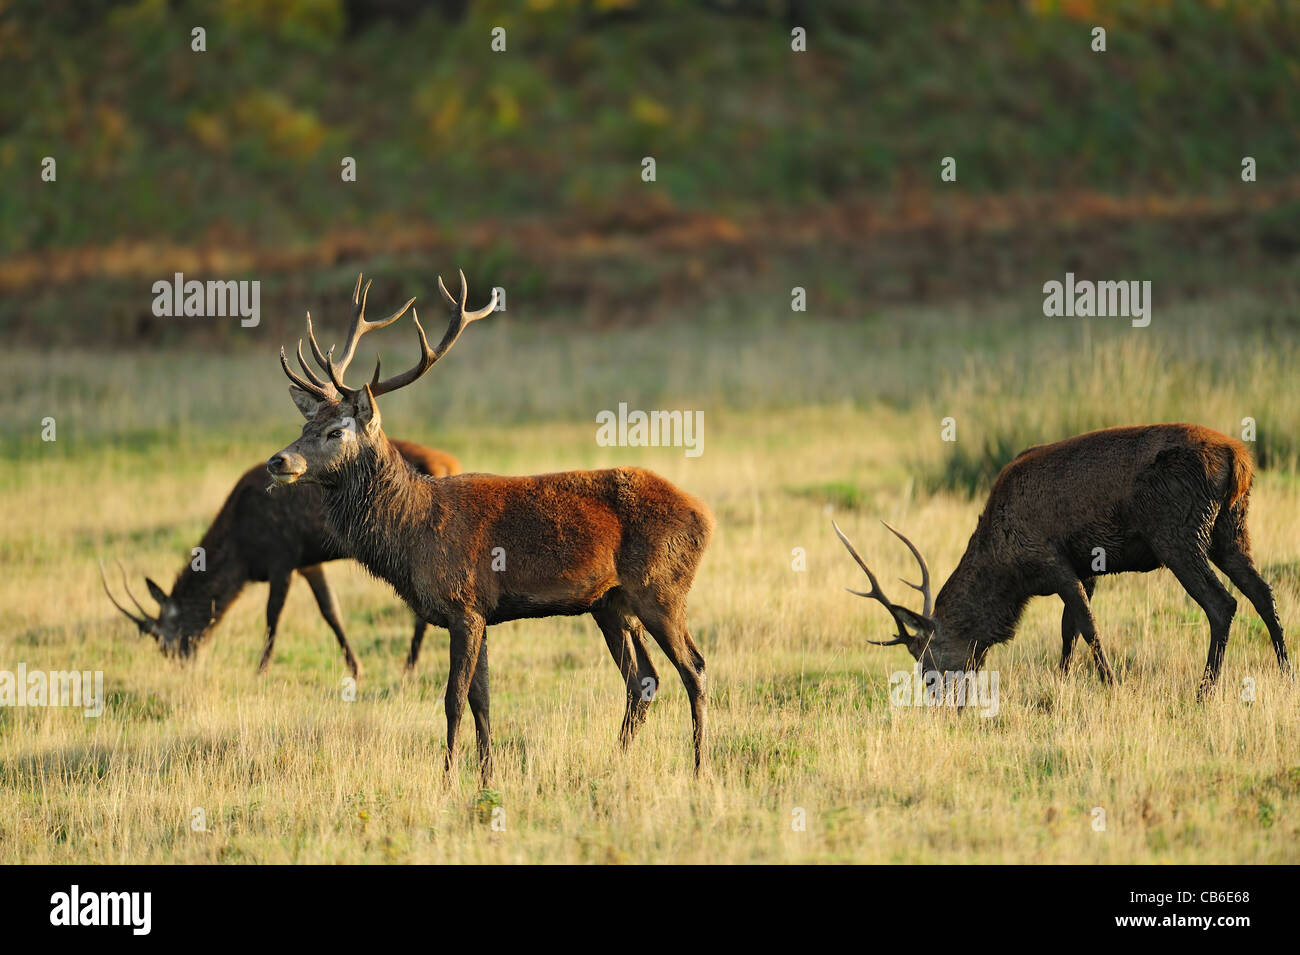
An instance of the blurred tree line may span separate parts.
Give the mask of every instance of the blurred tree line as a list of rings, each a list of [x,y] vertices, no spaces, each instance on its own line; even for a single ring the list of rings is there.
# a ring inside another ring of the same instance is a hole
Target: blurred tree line
[[[1256,157],[1261,183],[1291,176],[1300,147],[1300,20],[1297,3],[1218,0],[956,0],[950,3],[901,3],[890,0],[500,0],[212,0],[87,3],[68,0],[3,0],[0,5],[0,255],[142,238],[261,245],[307,242],[331,228],[415,221],[457,228],[482,217],[617,216],[649,204],[731,211],[761,205],[801,206],[938,185],[939,158],[954,155],[963,191],[1034,192],[1079,188],[1125,193],[1214,193],[1239,187],[1240,158]],[[657,160],[657,183],[651,190],[639,177],[645,155]],[[792,28],[807,30],[807,53],[791,52]],[[57,183],[40,182],[41,161],[57,160]],[[1089,49],[1094,26],[1107,30],[1107,52]],[[355,157],[357,181],[341,182],[341,160]],[[205,29],[206,52],[191,50],[193,28]],[[495,27],[505,29],[506,52],[490,48]]]

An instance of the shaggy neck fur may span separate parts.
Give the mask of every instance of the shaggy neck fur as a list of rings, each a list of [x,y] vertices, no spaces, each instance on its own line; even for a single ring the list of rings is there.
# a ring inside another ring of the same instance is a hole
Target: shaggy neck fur
[[[363,445],[354,459],[322,480],[327,508],[329,530],[343,549],[362,563],[374,575],[389,582],[409,605],[416,605],[417,597],[411,575],[411,555],[422,552],[416,543],[439,523],[439,509],[433,493],[432,479],[426,479],[411,468],[381,432],[374,441]]]
[[[205,556],[205,571],[196,571],[190,563],[178,574],[169,595],[179,613],[179,633],[193,641],[200,640],[219,621],[241,591],[248,577],[248,570],[235,551],[229,526],[233,520],[233,496],[227,501],[200,543]]]
[[[970,550],[941,589],[935,601],[935,617],[941,621],[943,632],[948,640],[973,643],[986,647],[1011,640],[1014,636],[1022,613],[1030,595],[1024,592],[1019,581],[990,571],[986,565],[977,571],[978,560],[970,559]]]

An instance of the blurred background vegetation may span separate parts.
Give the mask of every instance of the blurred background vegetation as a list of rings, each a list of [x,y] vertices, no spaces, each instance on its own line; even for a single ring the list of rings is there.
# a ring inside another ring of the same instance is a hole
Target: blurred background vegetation
[[[1300,4],[1294,0],[954,0],[950,2],[747,0],[223,0],[102,2],[0,0],[0,330],[11,347],[266,354],[298,336],[304,308],[336,311],[360,269],[375,277],[377,301],[435,294],[434,277],[463,265],[476,292],[504,285],[511,309],[499,323],[527,322],[535,355],[551,338],[690,321],[717,351],[669,376],[729,400],[823,401],[851,392],[864,402],[977,402],[976,383],[1019,387],[994,403],[1007,427],[961,449],[933,477],[937,486],[976,488],[1015,451],[1062,428],[1107,423],[1115,414],[1051,399],[1062,420],[1041,422],[1022,367],[1107,350],[1106,331],[1041,319],[1041,283],[1071,269],[1082,277],[1151,279],[1165,316],[1121,366],[1196,393],[1199,382],[1233,378],[1261,351],[1284,363],[1294,347],[1300,286]],[[153,317],[151,285],[181,270],[187,277],[261,280],[263,324]],[[749,347],[765,355],[753,367],[831,369],[796,383],[731,375],[722,358]],[[16,371],[27,401],[42,404],[51,370],[23,359]],[[1115,386],[1093,367],[1069,368],[1047,382],[1078,381],[1091,401]],[[1297,430],[1272,424],[1273,460],[1294,458]],[[476,400],[466,414],[528,415],[501,397]],[[809,311],[791,318],[791,287],[807,288]],[[939,181],[943,156],[956,158],[958,182]],[[680,336],[648,332],[638,355]],[[42,157],[57,159],[57,182],[40,182]],[[792,28],[807,29],[807,53],[791,52]],[[1256,159],[1258,182],[1241,182],[1242,157]],[[356,158],[357,182],[340,180],[342,157]],[[641,181],[644,156],[657,159],[657,182]],[[1107,30],[1105,54],[1090,50],[1095,26]],[[206,29],[206,52],[191,51],[191,29]],[[491,51],[493,28],[506,29],[506,52]],[[647,401],[667,386],[646,370]]]
[[[138,279],[154,280],[176,268],[270,279],[314,267],[374,258],[457,261],[527,297],[637,302],[663,282],[720,268],[750,277],[766,263],[839,256],[855,266],[823,300],[848,314],[864,296],[899,300],[1010,285],[1036,262],[1082,231],[1075,257],[1122,259],[1136,250],[1190,246],[1208,259],[1289,255],[1299,248],[1300,3],[1211,0],[980,0],[976,2],[641,0],[268,0],[81,2],[0,2],[0,255],[0,288],[26,292],[0,309],[5,331],[44,341],[70,326],[57,302],[31,300],[50,280],[129,280],[130,295],[98,289],[97,319],[76,319],[78,335],[102,330],[110,343],[167,333],[142,307]],[[939,183],[940,157],[958,159],[958,184]],[[1259,183],[1240,183],[1242,156],[1258,160]],[[58,183],[39,181],[42,157],[57,158]],[[791,26],[808,30],[808,52],[791,53]],[[1093,25],[1107,28],[1107,53],[1090,52]],[[341,182],[341,157],[356,157],[358,181]],[[641,182],[642,157],[657,158],[658,182]],[[506,28],[507,52],[491,52],[491,29]],[[192,27],[205,27],[207,53],[191,51]],[[1101,251],[1092,240],[1099,223],[1113,236]],[[1177,277],[1194,289],[1198,268]]]

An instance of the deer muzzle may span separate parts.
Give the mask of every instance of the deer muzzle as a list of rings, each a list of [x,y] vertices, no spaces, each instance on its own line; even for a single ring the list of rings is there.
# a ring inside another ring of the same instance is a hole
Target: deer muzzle
[[[283,484],[293,483],[304,475],[307,470],[307,462],[302,455],[289,451],[282,451],[270,458],[267,463],[267,471],[274,480]]]

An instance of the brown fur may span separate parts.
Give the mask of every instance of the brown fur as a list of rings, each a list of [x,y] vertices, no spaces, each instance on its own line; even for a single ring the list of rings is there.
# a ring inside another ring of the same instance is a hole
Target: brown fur
[[[512,478],[470,473],[435,481],[413,474],[383,432],[375,398],[415,382],[446,354],[469,324],[495,312],[497,296],[484,308],[469,311],[463,271],[458,300],[439,279],[439,292],[454,314],[438,347],[431,348],[410,301],[387,317],[371,321],[365,315],[368,286],[359,275],[352,299],[352,321],[338,359],[321,349],[308,320],[309,349],[329,380],[310,370],[299,346],[297,356],[303,375],[295,375],[282,348],[280,365],[293,383],[289,393],[307,421],[299,438],[268,461],[267,472],[284,484],[307,480],[323,487],[330,528],[360,562],[392,585],[421,618],[449,629],[451,666],[445,700],[447,723],[446,771],[452,767],[459,726],[467,702],[474,717],[482,778],[491,777],[487,626],[520,618],[592,613],[626,682],[627,702],[620,738],[625,747],[633,738],[659,685],[642,632],[647,629],[679,672],[691,705],[696,772],[702,767],[706,708],[705,663],[686,628],[686,598],[714,526],[706,505],[648,471],[632,467]],[[409,308],[422,354],[414,367],[383,380],[377,365],[371,383],[354,390],[342,380],[363,335],[396,322]]]
[[[624,678],[628,697],[620,738],[628,746],[644,719],[659,682],[647,653],[642,630],[648,630],[679,672],[691,704],[696,769],[702,765],[705,731],[705,663],[686,628],[686,597],[715,524],[705,504],[652,473],[638,468],[567,472],[527,477],[464,474],[433,482],[407,469],[382,430],[378,410],[367,387],[355,398],[314,403],[300,391],[294,398],[309,418],[300,438],[267,462],[272,475],[312,481],[323,487],[330,526],[357,559],[392,586],[422,619],[450,630],[451,664],[445,703],[448,725],[446,766],[450,767],[465,703],[475,717],[481,770],[486,780],[491,770],[486,626],[522,618],[592,613]],[[354,433],[342,428],[348,418],[358,423]]]
[[[1169,568],[1210,619],[1211,641],[1200,693],[1208,692],[1218,678],[1236,603],[1209,566],[1213,561],[1252,602],[1268,628],[1280,667],[1289,670],[1284,640],[1270,589],[1258,574],[1251,559],[1246,517],[1253,466],[1242,442],[1198,425],[1167,424],[1107,429],[1028,449],[1003,469],[993,487],[963,557],[938,594],[930,617],[890,604],[907,626],[904,643],[927,670],[960,671],[980,666],[991,646],[1012,638],[1025,603],[1034,595],[1059,595],[1064,603],[1062,669],[1067,667],[1074,636],[1081,632],[1092,650],[1102,680],[1114,679],[1098,637],[1088,601],[1097,575]],[[1105,570],[1093,570],[1097,547],[1104,551]]]
[[[241,476],[199,544],[205,552],[205,569],[197,572],[189,563],[177,577],[169,594],[148,578],[145,583],[160,607],[158,618],[146,619],[141,629],[156,637],[162,652],[187,659],[222,617],[248,582],[269,582],[266,637],[258,671],[265,671],[272,654],[278,621],[295,570],[308,581],[322,616],[333,631],[354,678],[361,670],[342,628],[338,604],[324,574],[323,563],[345,557],[347,552],[327,532],[324,501],[319,488],[310,485],[269,488],[265,465],[258,465]],[[439,477],[460,473],[459,461],[446,452],[395,439],[391,443],[416,473]],[[426,624],[417,618],[407,668],[414,667]]]

